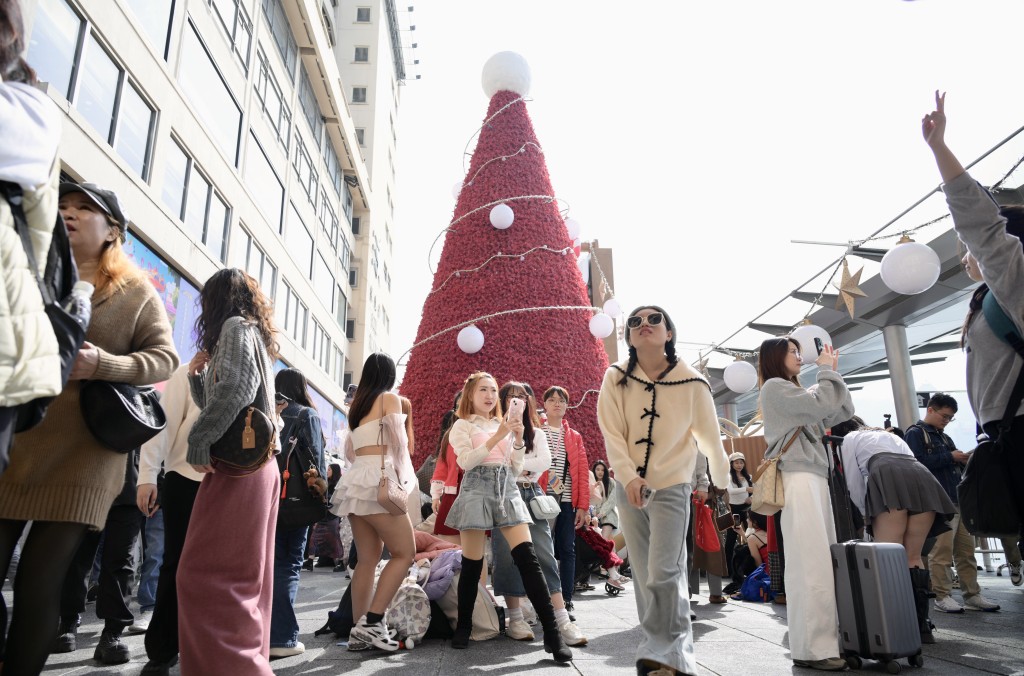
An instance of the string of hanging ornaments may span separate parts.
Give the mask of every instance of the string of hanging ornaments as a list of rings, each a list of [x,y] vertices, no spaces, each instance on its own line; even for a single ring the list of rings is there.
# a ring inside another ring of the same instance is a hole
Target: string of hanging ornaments
[[[882,257],[879,274],[884,284],[893,292],[903,295],[916,295],[926,292],[937,282],[941,272],[941,261],[937,253],[928,245],[914,240],[911,235],[949,219],[951,215],[947,213],[913,227],[893,234],[879,235],[886,226],[867,238],[838,245],[847,247],[848,254],[839,259],[821,290],[814,299],[803,319],[788,335],[800,345],[801,364],[807,365],[815,362],[821,345],[832,345],[832,338],[825,329],[812,323],[809,317],[820,304],[829,286],[833,286],[838,292],[835,309],[839,310],[845,308],[852,319],[855,314],[855,299],[867,296],[859,287],[862,269],[850,274],[848,255],[857,255],[856,249],[868,243],[899,238],[895,245]],[[727,387],[738,395],[748,392],[757,385],[756,369],[747,359],[757,355],[734,351],[712,345],[713,350],[733,356],[737,359],[723,370],[723,379]],[[1022,156],[989,191],[997,191],[1024,162]],[[841,270],[842,274],[839,282],[832,281]],[[706,359],[701,358],[700,364],[706,367]]]

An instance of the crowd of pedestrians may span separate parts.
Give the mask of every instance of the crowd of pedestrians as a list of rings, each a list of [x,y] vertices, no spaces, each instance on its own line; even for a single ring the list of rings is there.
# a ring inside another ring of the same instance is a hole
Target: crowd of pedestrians
[[[969,458],[943,431],[959,410],[952,396],[936,394],[903,440],[855,418],[853,399],[839,371],[839,351],[823,344],[812,387],[802,385],[800,344],[789,336],[765,340],[758,354],[760,404],[768,458],[777,458],[786,498],[782,511],[768,518],[752,510],[758,483],[743,453],[726,454],[709,382],[675,355],[677,327],[663,308],[646,304],[628,314],[623,331],[629,357],[606,371],[596,407],[604,448],[587,448],[572,424],[574,399],[556,383],[537,399],[528,381],[499,382],[483,370],[467,374],[426,466],[414,469],[412,403],[395,393],[396,363],[383,353],[369,355],[350,400],[342,457],[332,458],[304,375],[295,369],[274,370],[278,349],[272,303],[249,274],[233,267],[213,273],[201,290],[194,355],[177,355],[166,313],[153,286],[123,248],[131,217],[115,192],[90,183],[58,183],[59,116],[20,57],[24,47],[18,2],[0,0],[0,136],[21,142],[0,144],[0,180],[21,192],[0,204],[2,323],[25,334],[0,343],[0,578],[13,578],[13,609],[0,602],[0,658],[4,675],[39,674],[50,653],[77,650],[77,630],[96,568],[96,613],[105,624],[93,658],[106,665],[130,660],[123,632],[145,633],[146,674],[166,674],[180,660],[183,674],[272,674],[271,659],[303,653],[295,607],[302,567],[315,556],[351,576],[348,651],[397,650],[406,639],[389,620],[424,546],[459,553],[449,640],[455,649],[470,648],[477,608],[503,598],[508,639],[537,640],[528,618],[535,614],[545,652],[564,663],[589,642],[574,616],[574,595],[595,571],[607,575],[609,593],[632,592],[642,629],[634,658],[638,675],[697,674],[690,599],[705,572],[712,604],[748,597],[744,583],[763,575],[777,602],[786,603],[793,664],[823,670],[843,670],[833,568],[823,564],[837,538],[830,478],[837,467],[824,437],[842,438],[842,466],[851,500],[864,522],[864,537],[903,546],[923,643],[934,641],[928,612],[999,611],[978,587],[973,538],[960,514],[956,489]],[[923,119],[924,137],[935,155],[957,233],[967,248],[963,266],[979,285],[963,327],[969,404],[985,435],[1002,438],[1015,508],[1024,513],[1024,404],[1005,418],[1014,380],[994,375],[1021,371],[1020,329],[1024,322],[1024,208],[999,208],[945,145],[944,98],[936,96],[936,109]],[[85,380],[143,387],[161,382],[166,426],[138,448],[112,450],[80,405]],[[57,338],[35,288],[59,213],[80,280],[91,286],[91,320],[81,346],[62,365]],[[1017,344],[1003,339],[983,307],[994,300],[1017,329]],[[20,417],[23,404],[52,397],[43,419],[30,426]],[[1004,539],[1013,585],[1022,585],[1018,542]],[[140,569],[137,613],[131,607],[133,574]],[[963,603],[951,597],[954,565]],[[709,511],[717,528],[698,536]],[[33,230],[24,250],[17,227]],[[12,207],[20,205],[25,223],[18,227]]]

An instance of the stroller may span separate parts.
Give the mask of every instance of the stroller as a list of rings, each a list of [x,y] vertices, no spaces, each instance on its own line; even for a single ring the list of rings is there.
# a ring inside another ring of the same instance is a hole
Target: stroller
[[[610,568],[623,565],[623,560],[615,553],[613,543],[603,537],[601,533],[592,527],[583,527],[576,530],[575,543],[576,556],[575,581],[575,591],[588,591],[596,588],[590,584],[591,575],[599,574],[600,568]],[[605,592],[612,596],[616,596],[623,590],[605,581]]]

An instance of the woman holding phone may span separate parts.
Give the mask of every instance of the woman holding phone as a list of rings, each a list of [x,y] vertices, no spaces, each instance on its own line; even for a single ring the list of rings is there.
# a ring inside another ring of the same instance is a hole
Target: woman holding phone
[[[472,628],[472,616],[482,571],[486,530],[499,530],[507,542],[527,595],[536,610],[544,630],[544,647],[559,662],[569,662],[573,656],[561,637],[545,579],[528,528],[533,521],[515,483],[515,478],[523,471],[526,448],[523,415],[525,400],[512,398],[509,417],[503,416],[496,380],[486,372],[475,372],[467,378],[449,439],[454,449],[458,465],[465,470],[460,491],[452,506],[446,521],[447,525],[460,531],[463,550],[462,569],[458,586],[458,619],[451,647],[458,649],[467,649]]]
[[[717,414],[707,380],[676,357],[674,324],[661,307],[647,305],[635,309],[626,320],[625,340],[629,348],[629,360],[608,368],[601,387],[598,404],[598,420],[605,440],[609,461],[626,502],[620,501],[619,517],[629,551],[638,611],[643,632],[635,655],[638,675],[666,669],[689,674],[697,673],[689,613],[686,530],[678,526],[689,522],[692,481],[699,450],[707,456],[709,469],[714,485],[725,486],[728,480],[728,461],[721,441]]]

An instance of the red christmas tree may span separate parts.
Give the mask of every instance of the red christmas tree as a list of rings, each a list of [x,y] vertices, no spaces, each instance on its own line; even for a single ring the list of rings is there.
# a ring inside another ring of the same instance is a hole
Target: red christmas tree
[[[419,440],[414,461],[417,467],[433,450],[441,419],[470,373],[484,370],[494,375],[500,385],[512,380],[529,382],[540,400],[546,387],[559,384],[567,389],[571,399],[566,421],[581,433],[591,459],[606,456],[596,417],[597,392],[608,363],[601,341],[588,329],[593,312],[566,226],[557,206],[546,165],[521,94],[508,88],[524,91],[529,85],[511,78],[512,86],[494,92],[448,231],[400,389],[412,401]],[[460,326],[470,321],[483,332],[483,348],[472,354],[465,353],[456,342]],[[491,210],[503,203],[512,209],[515,222],[504,230],[491,224]]]

